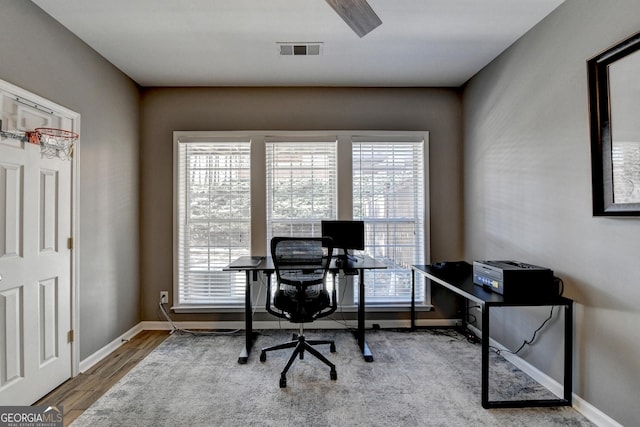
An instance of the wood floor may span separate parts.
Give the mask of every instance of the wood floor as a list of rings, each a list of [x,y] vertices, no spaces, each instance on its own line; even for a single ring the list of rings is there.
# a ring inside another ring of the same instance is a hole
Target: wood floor
[[[35,403],[33,405],[62,406],[64,414],[64,426],[68,426],[74,420],[147,355],[169,336],[169,331],[142,331],[108,356],[85,372],[67,381]]]

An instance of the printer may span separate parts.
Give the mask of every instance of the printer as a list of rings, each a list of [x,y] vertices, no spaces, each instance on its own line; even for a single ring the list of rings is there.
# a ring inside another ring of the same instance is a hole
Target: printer
[[[560,295],[558,281],[554,279],[553,270],[517,261],[473,261],[473,283],[503,296],[506,301],[524,301],[552,299]]]

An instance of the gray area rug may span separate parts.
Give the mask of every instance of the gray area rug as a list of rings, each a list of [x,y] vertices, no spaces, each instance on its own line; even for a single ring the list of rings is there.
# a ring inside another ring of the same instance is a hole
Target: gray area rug
[[[172,335],[75,421],[74,426],[362,426],[589,426],[593,424],[572,408],[483,409],[480,403],[480,345],[471,343],[453,331],[419,331],[410,333],[381,330],[367,332],[367,340],[376,360],[370,364],[363,360],[352,334],[343,330],[317,331],[309,330],[306,338],[327,338],[336,340],[337,353],[330,353],[327,345],[318,349],[337,365],[338,381],[330,380],[329,369],[309,354],[302,360],[296,360],[288,374],[287,388],[279,389],[279,375],[290,355],[290,350],[270,352],[265,363],[259,361],[259,349],[291,339],[291,331],[262,331],[247,364],[239,366],[237,358],[244,341],[243,335],[230,336],[218,335],[195,336],[181,333]],[[552,394],[499,356],[494,355],[491,364],[491,399],[555,398]]]

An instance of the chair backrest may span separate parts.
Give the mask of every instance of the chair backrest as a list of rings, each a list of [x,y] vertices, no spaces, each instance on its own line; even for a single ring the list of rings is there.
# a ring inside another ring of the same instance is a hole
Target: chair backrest
[[[302,323],[311,322],[318,318],[327,316],[336,311],[337,307],[335,287],[330,296],[325,285],[325,279],[328,271],[333,249],[333,240],[328,237],[274,237],[271,242],[271,252],[277,278],[278,289],[273,299],[274,310],[271,306],[271,295],[270,288],[267,289],[266,308],[268,312],[278,317],[285,318],[294,323]]]
[[[274,237],[271,241],[271,252],[278,282],[282,284],[300,287],[304,287],[323,284],[326,277],[331,259],[333,248],[332,239],[325,237]]]

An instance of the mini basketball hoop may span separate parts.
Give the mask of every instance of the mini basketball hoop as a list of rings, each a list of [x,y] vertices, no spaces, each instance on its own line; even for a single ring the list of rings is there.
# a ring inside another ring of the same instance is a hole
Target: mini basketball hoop
[[[30,142],[38,144],[41,146],[41,153],[48,158],[58,157],[63,160],[68,160],[72,158],[73,154],[73,148],[75,141],[80,137],[77,133],[63,129],[53,128],[44,128],[35,128],[34,131],[29,137]]]

